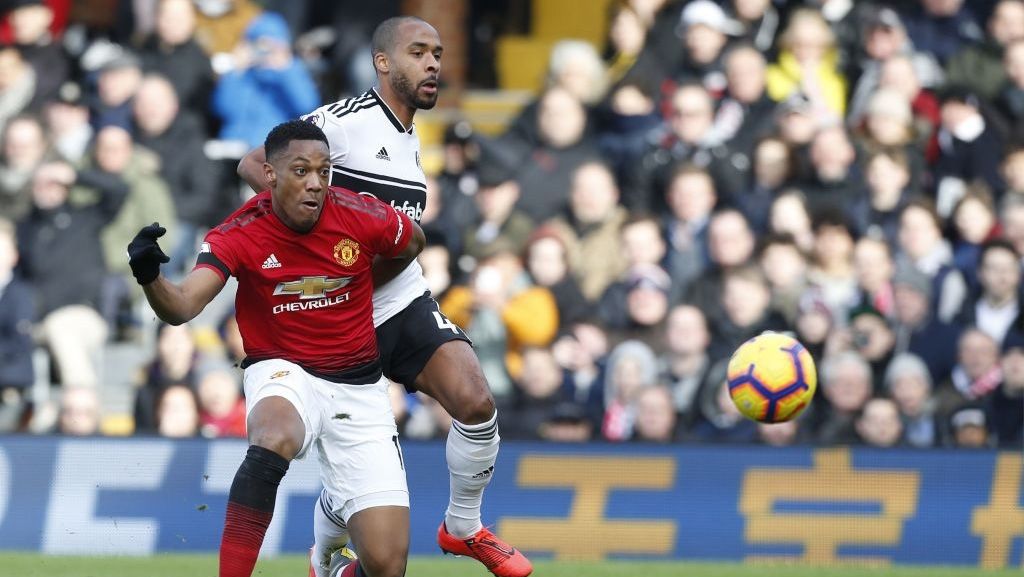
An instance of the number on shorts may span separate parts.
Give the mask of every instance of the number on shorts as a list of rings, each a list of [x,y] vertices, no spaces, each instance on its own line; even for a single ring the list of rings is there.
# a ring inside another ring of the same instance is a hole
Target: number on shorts
[[[437,323],[439,329],[443,330],[446,329],[450,329],[454,333],[458,334],[458,327],[438,311],[433,311],[433,314]]]

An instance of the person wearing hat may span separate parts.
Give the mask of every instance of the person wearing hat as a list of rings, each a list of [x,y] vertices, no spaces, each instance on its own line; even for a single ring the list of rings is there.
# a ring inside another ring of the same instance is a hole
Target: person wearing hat
[[[462,240],[463,254],[474,259],[480,259],[494,251],[495,247],[501,246],[518,253],[522,251],[534,227],[534,221],[515,205],[520,197],[520,187],[515,178],[514,167],[492,146],[486,146],[477,170],[478,189],[473,198],[476,209],[474,220],[466,223]]]
[[[286,21],[280,15],[268,12],[257,17],[247,26],[243,39],[235,49],[235,69],[221,76],[212,96],[211,109],[223,122],[219,135],[219,139],[244,141],[250,148],[258,147],[272,127],[289,119],[295,118],[316,107],[319,101],[319,93],[308,70],[300,59],[294,57],[291,47],[291,34]]]
[[[716,99],[724,93],[726,86],[726,78],[723,70],[722,57],[730,36],[739,34],[743,31],[740,24],[731,20],[717,3],[710,0],[695,0],[686,4],[682,12],[679,32],[684,45],[682,62],[678,65],[673,75],[678,81],[685,82],[691,81],[702,84]]]
[[[990,447],[987,418],[984,410],[980,407],[969,405],[956,410],[949,419],[950,431],[949,445],[958,448],[970,448],[977,449]]]
[[[896,338],[895,352],[911,352],[920,357],[928,367],[934,382],[941,382],[948,378],[954,366],[957,353],[957,343],[961,330],[958,325],[944,323],[933,315],[930,308],[932,284],[927,275],[908,265],[898,265],[892,280],[895,318],[894,327]]]
[[[87,98],[90,109],[90,119],[93,129],[97,131],[106,126],[117,126],[126,130],[132,130],[132,99],[141,81],[141,63],[137,56],[128,50],[121,49],[115,52],[99,66],[95,92],[90,93]]]
[[[971,85],[983,99],[992,100],[998,95],[1007,78],[1003,68],[1003,56],[1008,46],[1017,41],[1024,40],[1024,3],[1019,0],[1000,0],[993,9],[987,23],[987,33],[983,42],[965,46],[952,56],[946,65],[947,81],[951,84]]]
[[[60,86],[56,98],[47,103],[43,108],[44,119],[49,130],[49,136],[54,152],[64,160],[76,166],[83,160],[95,133],[89,121],[89,110],[83,98],[83,91],[80,84],[68,81]]]

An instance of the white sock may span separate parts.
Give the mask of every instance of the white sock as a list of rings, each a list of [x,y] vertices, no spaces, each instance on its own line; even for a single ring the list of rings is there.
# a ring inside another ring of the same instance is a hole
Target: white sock
[[[450,476],[450,500],[445,519],[446,527],[449,533],[457,537],[466,538],[476,533],[482,528],[480,511],[483,491],[492,477],[500,439],[497,426],[497,410],[494,415],[486,422],[476,425],[467,425],[453,421],[447,438],[446,455]]]
[[[330,500],[323,491],[314,505],[314,547],[313,558],[316,562],[312,564],[317,577],[327,577],[327,571],[332,553],[346,545],[349,539],[349,533],[342,519],[337,515],[331,512]]]

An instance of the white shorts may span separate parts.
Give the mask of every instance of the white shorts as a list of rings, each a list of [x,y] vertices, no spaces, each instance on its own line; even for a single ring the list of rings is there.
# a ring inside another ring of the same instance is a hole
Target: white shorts
[[[376,383],[355,385],[336,383],[311,375],[294,363],[277,359],[256,362],[244,370],[244,385],[247,415],[261,399],[272,396],[282,396],[296,408],[305,425],[305,439],[296,459],[304,458],[312,444],[316,443],[319,457],[321,479],[334,513],[345,521],[357,511],[376,506],[409,506],[408,489],[397,429],[388,394],[388,380],[382,377]]]

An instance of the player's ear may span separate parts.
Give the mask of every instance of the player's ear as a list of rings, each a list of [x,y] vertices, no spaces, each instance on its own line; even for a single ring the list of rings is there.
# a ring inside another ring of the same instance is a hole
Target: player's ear
[[[271,188],[275,188],[277,178],[275,168],[268,162],[264,162],[263,167],[265,179],[269,184]]]
[[[390,63],[387,54],[383,52],[378,52],[374,54],[374,65],[377,72],[385,74],[389,72]]]

